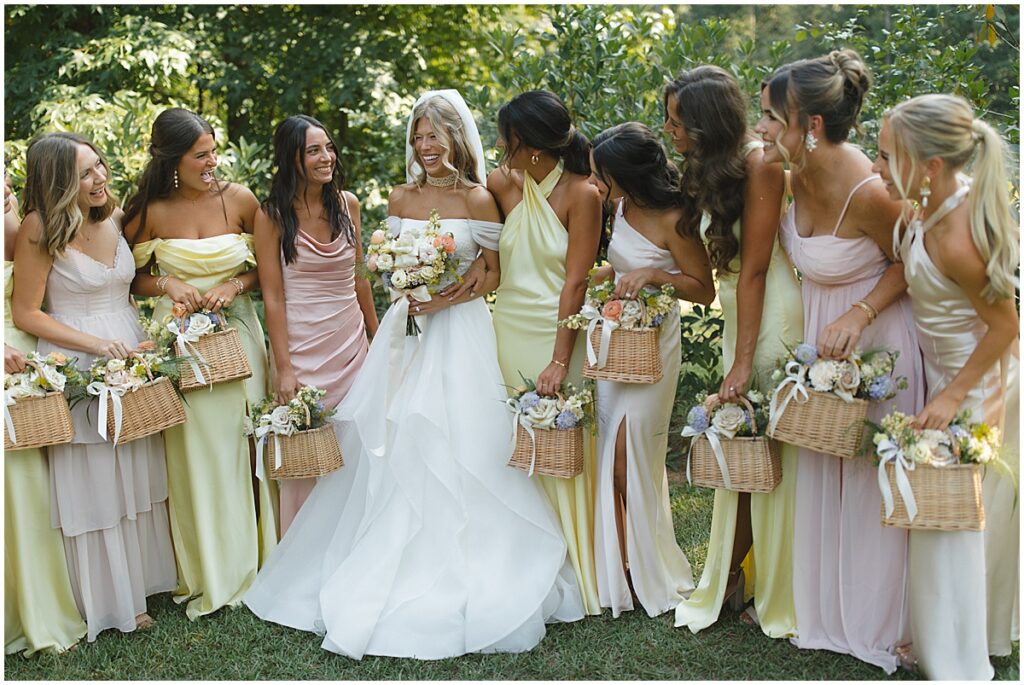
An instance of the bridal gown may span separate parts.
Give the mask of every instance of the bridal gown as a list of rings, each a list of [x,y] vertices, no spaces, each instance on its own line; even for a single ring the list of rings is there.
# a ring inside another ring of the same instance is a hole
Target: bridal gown
[[[504,404],[507,397],[496,358],[494,334],[485,302],[480,298],[419,318],[422,335],[406,336],[409,302],[401,297],[388,309],[363,365],[335,418],[346,466],[320,479],[243,601],[262,619],[322,635],[322,648],[357,659],[366,654],[438,660],[471,652],[527,651],[545,635],[545,622],[580,620],[584,612],[557,519],[537,483],[507,465],[512,449],[512,419]],[[444,219],[441,227],[455,236],[460,266],[468,266],[479,250],[472,231],[497,227],[463,219]],[[393,231],[422,229],[426,221],[389,218]]]

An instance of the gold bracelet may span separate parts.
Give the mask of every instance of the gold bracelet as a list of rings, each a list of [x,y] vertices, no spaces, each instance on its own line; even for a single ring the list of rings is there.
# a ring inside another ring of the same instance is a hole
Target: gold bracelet
[[[231,277],[228,281],[236,287],[237,291],[236,295],[241,294],[244,290],[244,285],[241,280],[236,277]]]
[[[567,369],[567,365],[564,363],[555,359],[552,359],[551,362],[563,368],[563,369]]]
[[[852,306],[862,310],[867,316],[870,324],[877,318],[878,312],[868,303],[863,300],[854,302]]]
[[[166,286],[167,280],[171,277],[168,275],[164,275],[158,279],[157,284],[156,283],[158,290],[162,293],[166,293]]]

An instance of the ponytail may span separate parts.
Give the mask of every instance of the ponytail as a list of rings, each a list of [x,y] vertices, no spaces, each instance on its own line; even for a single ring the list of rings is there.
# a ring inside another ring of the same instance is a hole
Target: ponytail
[[[1018,236],[1019,228],[1013,218],[1007,191],[1008,185],[1006,170],[1007,155],[1003,140],[991,126],[977,118],[972,121],[972,136],[975,142],[976,155],[973,167],[973,180],[968,199],[972,239],[986,265],[986,272],[989,281],[981,294],[989,303],[998,298],[1012,298],[1018,281],[1015,275],[1019,259]]]
[[[566,170],[584,176],[589,176],[591,172],[590,161],[590,143],[584,135],[573,127],[570,131],[568,144],[559,152]]]

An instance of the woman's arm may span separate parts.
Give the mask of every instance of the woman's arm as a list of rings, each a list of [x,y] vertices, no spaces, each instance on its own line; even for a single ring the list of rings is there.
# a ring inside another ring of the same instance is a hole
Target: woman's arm
[[[298,391],[299,383],[291,363],[282,270],[280,259],[281,243],[281,233],[277,226],[264,211],[260,210],[255,216],[254,229],[254,238],[257,267],[262,287],[268,336],[272,350],[275,369],[274,378],[275,400],[279,403],[289,402]]]
[[[126,358],[134,348],[124,341],[102,339],[75,329],[57,321],[41,309],[48,278],[53,262],[52,258],[41,246],[42,225],[37,214],[33,212],[26,217],[18,233],[14,264],[14,290],[11,303],[12,315],[16,326],[25,332],[65,348],[82,351],[99,356]]]
[[[568,245],[566,253],[566,280],[559,296],[558,321],[580,311],[585,298],[589,272],[594,265],[600,240],[601,228],[601,201],[598,189],[587,183],[577,183],[573,191],[573,201],[569,209],[567,230],[568,234]],[[558,327],[552,352],[551,361],[536,379],[537,391],[542,394],[554,394],[560,387],[567,375],[578,331],[567,327]]]
[[[376,335],[379,324],[372,291],[372,285],[366,277],[358,275],[358,270],[355,279],[355,289],[358,304],[362,312],[367,333],[372,337]],[[359,201],[352,193],[345,191],[343,197],[347,204],[354,228],[356,256],[356,264],[361,265],[364,261],[361,234],[361,221]]]

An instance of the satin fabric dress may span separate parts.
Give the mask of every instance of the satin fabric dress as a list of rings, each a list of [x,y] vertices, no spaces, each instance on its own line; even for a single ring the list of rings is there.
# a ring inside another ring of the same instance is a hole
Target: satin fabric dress
[[[745,576],[745,598],[753,597],[758,622],[764,634],[776,638],[796,636],[796,616],[793,604],[792,565],[796,481],[799,464],[796,447],[779,442],[782,461],[782,479],[773,493],[750,493],[752,545],[743,565]],[[776,364],[803,337],[803,312],[801,291],[793,267],[781,246],[775,242],[766,274],[762,316],[755,350],[750,387],[771,396],[770,376]],[[718,621],[728,584],[738,512],[739,493],[718,488],[715,494],[708,553],[697,589],[676,608],[675,625],[688,627],[694,634]],[[722,347],[722,371],[726,374],[734,362],[738,332],[737,297],[738,275],[742,266],[738,255],[730,264],[731,271],[717,273],[718,294],[724,320]],[[700,225],[704,240],[711,218],[705,214]],[[741,240],[741,224],[737,221],[733,227],[734,235]],[[761,145],[749,144],[747,153]]]
[[[793,581],[798,636],[792,642],[799,647],[847,653],[892,673],[899,663],[894,649],[905,640],[907,531],[880,524],[881,499],[876,470],[869,458],[845,459],[800,448],[794,524]],[[804,312],[804,341],[815,345],[823,329],[871,292],[890,263],[875,241],[866,236],[847,240],[836,236],[855,191],[876,177],[871,175],[853,188],[831,235],[802,237],[795,226],[795,204],[784,214],[780,230],[781,241],[802,277]],[[899,392],[893,400],[872,403],[867,418],[876,423],[893,410],[915,415],[924,405],[924,374],[908,296],[903,296],[880,313],[875,321],[864,329],[857,348],[863,350],[885,349],[899,352],[894,375],[907,377],[908,388]]]
[[[910,530],[909,581],[909,612],[913,651],[925,676],[938,680],[989,680],[995,675],[987,654],[1009,655],[1016,599],[1019,544],[1019,510],[1014,504],[1012,483],[990,467],[984,477],[985,532]],[[926,232],[968,196],[966,184],[924,223],[919,220],[912,221],[900,246],[919,339],[924,356],[929,400],[934,399],[959,373],[988,329],[959,285],[943,274],[929,257],[924,238]],[[1008,352],[971,390],[960,407],[971,411],[971,421],[984,421],[995,427],[1018,422],[1018,412],[1003,413],[1019,406],[1018,359]],[[1001,456],[1016,473],[1019,469],[1019,442],[1005,440]],[[999,547],[999,556],[992,555],[994,545]]]
[[[582,606],[557,520],[536,482],[506,465],[512,450],[512,423],[496,358],[494,336],[486,304],[479,298],[417,318],[423,334],[406,336],[409,301],[401,297],[387,310],[362,368],[336,415],[345,466],[321,478],[244,600],[259,618],[323,636],[322,648],[360,660],[366,654],[438,660],[471,652],[518,652],[532,649],[545,635],[545,622],[582,619]],[[464,268],[476,258],[475,220],[442,219],[442,230],[454,234],[460,266]],[[393,226],[422,228],[426,221],[389,217]]]
[[[249,295],[237,295],[229,310],[238,320],[228,320],[240,335],[253,375],[250,379],[219,384],[188,393],[185,408],[187,423],[163,431],[167,453],[171,522],[180,579],[174,601],[188,602],[186,613],[191,621],[225,606],[236,606],[256,575],[258,563],[276,545],[276,489],[270,480],[260,482],[260,522],[258,531],[247,440],[243,433],[243,419],[249,407],[267,394],[267,358],[262,329]],[[230,233],[201,239],[155,239],[134,245],[135,267],[144,266],[154,254],[159,273],[172,275],[196,287],[202,293],[255,265],[251,235]],[[173,304],[168,296],[160,297],[152,315],[159,322],[169,315]]]
[[[671,512],[665,459],[667,454],[668,430],[680,368],[680,321],[677,304],[659,327],[659,343],[663,369],[662,379],[654,384],[638,384],[598,381],[596,391],[598,428],[595,552],[597,575],[601,606],[611,608],[615,617],[635,607],[622,563],[616,520],[619,501],[614,491],[615,444],[619,429],[626,431],[626,503],[624,523],[630,578],[640,603],[649,616],[656,616],[672,609],[694,589],[692,571],[688,560],[676,541]],[[608,259],[615,271],[616,281],[623,275],[639,268],[656,268],[675,274],[681,273],[670,252],[655,245],[626,222],[620,202],[608,250]]]
[[[295,238],[296,257],[291,264],[285,264],[283,254],[281,259],[290,359],[299,383],[313,386],[326,391],[323,402],[326,407],[336,407],[346,395],[367,354],[368,344],[362,311],[356,298],[355,285],[355,249],[342,234],[326,245],[299,230]],[[279,480],[280,506],[280,530],[282,536],[315,485],[317,478]]]
[[[40,449],[7,450],[4,456],[5,592],[4,608],[5,618],[5,654],[23,652],[27,657],[37,652],[62,653],[86,634],[86,627],[77,608],[71,587],[61,534],[51,526],[49,471],[45,452]],[[13,290],[13,262],[4,261],[4,307],[5,343],[26,354],[36,349],[36,339],[15,327],[11,313],[11,297]]]
[[[125,633],[136,629],[135,617],[146,611],[146,596],[174,589],[177,580],[168,519],[168,492],[164,448],[158,434],[115,446],[98,433],[98,399],[92,398],[71,408],[76,435],[70,443],[48,447],[51,491],[51,525],[62,531],[72,591],[87,626],[87,639],[92,642],[104,629],[115,628]],[[47,282],[44,303],[51,318],[79,331],[105,339],[121,339],[133,348],[146,337],[138,321],[138,312],[129,300],[129,290],[135,271],[127,242],[119,235],[113,264],[108,266],[69,246],[63,254],[54,258]],[[39,339],[37,348],[43,356],[56,351],[78,359],[78,367],[85,372],[97,356]]]
[[[557,331],[559,299],[566,277],[566,254],[568,247],[568,233],[547,201],[564,169],[560,162],[538,185],[528,173],[524,173],[523,197],[521,202],[509,212],[499,239],[500,280],[493,312],[494,329],[497,337],[498,359],[506,385],[514,389],[522,385],[522,376],[534,379],[549,365]],[[600,614],[601,607],[596,574],[593,539],[596,471],[596,437],[592,431],[584,431],[584,473],[572,479],[535,475],[550,499],[560,520],[587,614]],[[585,353],[585,335],[577,336],[569,364],[567,382],[579,385],[583,380],[581,372]]]

